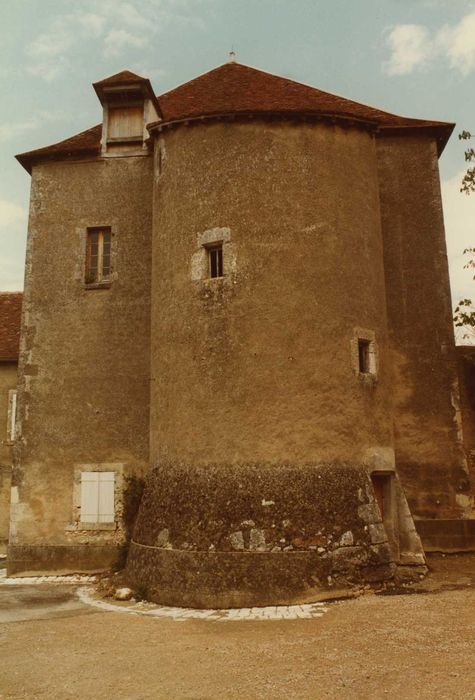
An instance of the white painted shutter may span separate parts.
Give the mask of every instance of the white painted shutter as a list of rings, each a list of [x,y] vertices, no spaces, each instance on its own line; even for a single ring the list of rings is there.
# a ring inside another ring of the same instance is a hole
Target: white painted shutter
[[[80,516],[81,522],[88,522],[93,523],[98,522],[99,504],[99,476],[100,472],[81,472],[81,501]]]
[[[99,472],[99,493],[98,522],[105,523],[114,522],[115,518],[114,503],[114,486],[115,472]]]

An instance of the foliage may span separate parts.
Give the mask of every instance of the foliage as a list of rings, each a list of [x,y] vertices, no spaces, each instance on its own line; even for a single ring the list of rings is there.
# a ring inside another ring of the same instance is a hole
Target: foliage
[[[463,328],[462,339],[467,340],[475,340],[475,307],[470,299],[463,299],[459,301],[454,313],[454,324],[456,328]]]
[[[465,340],[470,339],[475,340],[475,307],[470,299],[463,299],[459,301],[454,313],[454,321],[455,327],[463,329],[461,337]],[[471,165],[467,169],[461,183],[461,192],[468,194],[475,192],[475,165]],[[464,269],[470,268],[475,269],[475,248],[468,248],[463,251],[465,255],[469,256],[468,262],[464,265]],[[465,150],[465,161],[468,163],[475,163],[475,149],[470,147]],[[470,140],[473,135],[469,132],[464,130],[459,135],[459,140]]]
[[[463,178],[462,182],[461,193],[469,194],[475,191],[475,166],[469,166]],[[469,163],[475,162],[475,149],[471,147],[465,150],[465,161]],[[472,134],[467,131],[462,131],[459,135],[459,140],[468,140],[472,138]]]
[[[140,504],[144,488],[144,479],[133,475],[125,477],[125,486],[123,498],[123,510],[122,517],[125,533],[125,541],[120,547],[115,565],[112,567],[114,571],[119,571],[125,568],[130,541],[132,537],[135,521]]]

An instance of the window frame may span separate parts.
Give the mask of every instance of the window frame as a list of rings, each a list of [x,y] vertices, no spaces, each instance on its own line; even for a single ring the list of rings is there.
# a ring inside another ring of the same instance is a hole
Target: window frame
[[[65,533],[88,531],[110,531],[111,534],[121,528],[121,520],[123,509],[123,491],[124,481],[123,477],[125,465],[119,462],[98,462],[94,463],[78,463],[74,465],[71,520],[69,524],[65,526]],[[81,485],[82,479],[82,474],[86,472],[114,472],[114,521],[104,522],[87,522],[81,521],[82,489]]]
[[[217,241],[210,244],[205,245],[207,256],[207,263],[208,279],[222,279],[224,276],[224,250],[223,241]],[[213,270],[217,272],[217,274],[213,274]],[[213,257],[216,253],[216,258]]]
[[[84,286],[88,288],[109,287],[112,280],[112,232],[111,227],[105,226],[100,226],[96,227],[87,227],[86,232],[85,254],[84,271]],[[97,234],[97,262],[93,269],[91,260],[94,256],[92,250],[93,243],[91,238]],[[108,265],[106,268],[103,261],[108,258]],[[108,255],[104,251],[105,247],[108,247]],[[94,278],[90,278],[91,272],[94,272]]]
[[[377,382],[379,370],[378,346],[375,331],[365,328],[353,328],[353,336],[351,340],[351,360],[354,373],[362,380],[364,384],[373,385]],[[362,364],[363,355],[362,349],[364,353],[364,367]]]

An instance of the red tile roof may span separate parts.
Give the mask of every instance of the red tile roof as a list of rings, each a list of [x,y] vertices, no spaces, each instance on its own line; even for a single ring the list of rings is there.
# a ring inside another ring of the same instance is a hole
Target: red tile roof
[[[126,84],[129,82],[146,81],[147,79],[132,72],[127,70],[125,70],[120,72],[94,83],[94,85],[101,86],[105,86],[119,84]]]
[[[387,133],[403,133],[409,130],[429,130],[438,140],[440,153],[443,149],[454,127],[451,123],[402,117],[328,93],[306,85],[237,63],[226,63],[158,97],[159,106],[163,115],[162,124],[205,116],[220,115],[271,113],[285,115],[299,114],[327,117],[335,117],[368,123]],[[40,159],[88,153],[100,153],[101,124],[73,137],[59,143],[18,155],[17,159],[30,173],[32,164]],[[128,71],[124,71],[95,84],[95,87],[139,79],[143,79]]]
[[[96,154],[100,151],[100,143],[102,132],[102,123],[60,142],[28,152],[17,155],[16,158],[25,169],[31,173],[31,168],[32,164],[45,158],[53,158],[57,156]]]
[[[411,119],[394,115],[300,83],[240,64],[232,62],[218,67],[160,96],[159,101],[166,121],[216,114],[270,112],[288,112],[345,116],[385,126],[405,126],[440,125],[444,123],[430,121]]]
[[[21,310],[23,293],[0,292],[0,361],[14,361],[18,360],[19,350],[21,316]]]

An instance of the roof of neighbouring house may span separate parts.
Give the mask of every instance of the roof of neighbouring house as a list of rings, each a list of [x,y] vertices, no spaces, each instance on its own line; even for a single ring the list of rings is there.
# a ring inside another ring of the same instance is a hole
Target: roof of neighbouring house
[[[21,292],[0,292],[0,361],[17,361],[19,354],[20,329],[21,321],[21,311],[23,295]]]
[[[289,79],[277,76],[234,62],[228,62],[206,73],[157,97],[163,118],[160,125],[206,117],[233,115],[299,115],[326,118],[335,118],[369,125],[384,133],[395,133],[400,134],[423,130],[437,138],[439,153],[441,153],[455,125],[451,123],[401,117],[318,89]],[[100,147],[101,129],[99,125],[59,143],[18,155],[17,159],[30,172],[33,163],[44,158],[89,153],[99,153]],[[143,79],[128,71],[124,71],[95,84],[95,87],[129,82]]]

